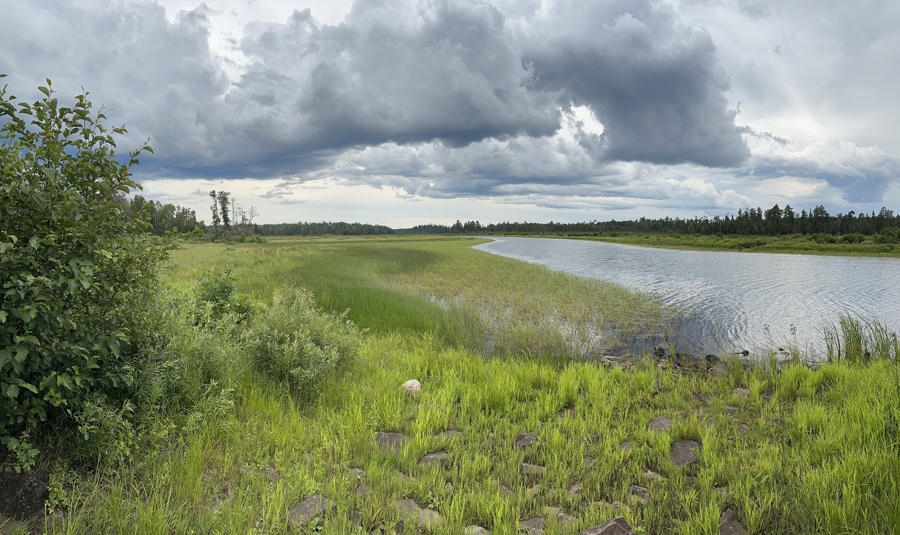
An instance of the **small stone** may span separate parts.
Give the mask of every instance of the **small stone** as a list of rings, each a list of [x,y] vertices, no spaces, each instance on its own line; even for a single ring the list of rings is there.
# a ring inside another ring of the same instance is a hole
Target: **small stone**
[[[723,486],[724,487],[714,487],[712,490],[718,494],[723,498],[727,497],[728,491],[727,487]]]
[[[702,452],[702,447],[700,443],[692,440],[682,440],[672,444],[670,451],[670,458],[673,464],[677,466],[686,466],[698,461],[698,453]]]
[[[359,511],[354,511],[354,512],[351,519],[351,525],[354,529],[360,526],[362,521],[362,513]]]
[[[626,441],[620,445],[620,450],[623,451],[627,452],[632,450],[633,448],[633,443],[630,441]]]
[[[736,413],[739,409],[738,407],[729,405],[726,405],[724,409],[725,412],[731,414]]]
[[[419,525],[428,528],[438,525],[442,522],[442,518],[438,512],[427,508],[421,508],[413,499],[404,499],[395,502],[395,506],[402,515],[407,516],[413,516],[417,518]]]
[[[749,356],[750,353],[749,350],[743,350],[739,352],[739,354],[745,357]]]
[[[560,512],[560,513],[556,515],[557,522],[564,528],[569,528],[573,527],[577,524],[578,520],[574,517],[565,513]]]
[[[280,480],[282,476],[280,472],[275,468],[271,466],[267,466],[266,471],[266,476],[268,480],[274,483]]]
[[[557,412],[558,417],[574,417],[576,414],[576,407],[574,406],[570,406],[572,407],[565,408]]]
[[[651,431],[659,433],[664,432],[668,430],[672,427],[674,422],[670,418],[663,416],[657,416],[651,421],[650,428]]]
[[[418,462],[418,466],[427,467],[435,467],[440,466],[443,461],[447,457],[447,453],[442,450],[437,452],[426,455]]]
[[[735,518],[731,509],[727,509],[720,517],[718,533],[721,535],[746,535],[747,533],[743,527]]]
[[[665,481],[668,479],[663,476],[657,473],[650,470],[645,470],[642,475],[643,478],[652,481]]]
[[[705,359],[708,367],[710,367],[722,361],[721,360],[717,355],[712,354],[709,354],[705,356]]]
[[[412,379],[402,384],[401,387],[404,390],[410,395],[414,395],[422,390],[421,384],[418,380]]]
[[[544,514],[547,516],[555,516],[561,513],[561,508],[549,506],[545,506],[543,509]]]
[[[315,495],[308,498],[290,510],[288,516],[288,520],[297,526],[301,526],[313,519],[320,516],[337,505],[335,502],[322,495]]]
[[[446,482],[444,486],[445,492],[448,494],[452,494],[453,490],[453,487],[451,483],[450,482]]]
[[[659,358],[661,358],[665,356],[666,352],[666,348],[663,346],[657,346],[653,348],[653,353],[654,357]]]
[[[520,473],[523,475],[538,475],[542,473],[545,469],[544,467],[536,465],[532,465],[524,462],[521,466]]]
[[[361,482],[357,487],[355,492],[359,496],[363,496],[367,495],[371,493],[371,489],[363,482]]]
[[[399,433],[389,432],[376,432],[376,441],[380,449],[384,452],[391,452],[396,454],[400,453],[403,447],[408,441],[407,437]]]
[[[399,476],[400,478],[403,483],[411,483],[415,482],[415,478],[411,477],[401,472],[400,471]]]
[[[530,488],[526,491],[526,496],[530,499],[534,499],[539,493],[541,489],[541,485],[537,484]]]
[[[745,434],[750,431],[751,427],[747,424],[742,422],[738,424],[739,431],[743,434]]]
[[[584,465],[585,467],[589,467],[593,466],[596,462],[596,458],[589,456],[585,456],[583,460]]]
[[[359,480],[363,479],[366,477],[366,473],[364,470],[357,468],[353,468],[349,470],[350,475],[355,478]]]
[[[724,375],[728,373],[728,366],[723,362],[717,362],[709,368],[710,373],[714,375]]]
[[[577,483],[571,487],[570,488],[567,492],[570,497],[574,498],[574,496],[582,491],[583,486],[581,483]]]
[[[543,519],[537,517],[528,520],[519,522],[519,530],[529,535],[543,535],[546,525]]]
[[[702,394],[697,394],[697,399],[701,402],[706,405],[710,405],[712,401],[710,397],[706,395]]]
[[[645,501],[649,496],[649,489],[636,485],[631,485],[630,490],[631,494]]]
[[[491,535],[491,532],[482,527],[476,525],[472,525],[467,527],[463,531],[464,535]]]
[[[580,535],[634,535],[634,532],[625,518],[620,516],[612,519],[601,525],[589,528],[581,532]]]
[[[744,398],[748,396],[750,392],[749,389],[745,388],[735,388],[733,391],[734,394],[741,398]]]
[[[500,487],[500,493],[508,497],[513,497],[517,494],[511,490],[507,487],[502,485]]]
[[[515,445],[520,448],[524,448],[528,447],[532,445],[537,441],[537,436],[533,433],[525,433],[517,435]]]

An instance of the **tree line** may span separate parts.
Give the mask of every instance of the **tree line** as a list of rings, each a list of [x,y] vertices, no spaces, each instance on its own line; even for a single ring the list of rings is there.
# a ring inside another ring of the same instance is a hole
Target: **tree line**
[[[883,207],[879,212],[858,213],[854,211],[830,215],[822,204],[809,210],[803,209],[798,213],[789,205],[782,208],[777,204],[765,211],[760,208],[739,209],[737,215],[728,214],[724,216],[684,218],[666,218],[654,219],[642,217],[638,220],[561,223],[552,221],[548,223],[510,222],[483,225],[478,221],[457,222],[452,225],[423,225],[396,231],[402,234],[589,234],[616,232],[653,234],[748,235],[772,236],[796,234],[857,234],[865,236],[881,233],[886,228],[900,228],[900,217],[891,210]]]

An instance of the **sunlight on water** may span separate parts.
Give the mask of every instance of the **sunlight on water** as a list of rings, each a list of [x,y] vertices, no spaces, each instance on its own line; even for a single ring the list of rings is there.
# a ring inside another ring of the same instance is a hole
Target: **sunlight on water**
[[[496,238],[494,242],[476,246],[480,250],[547,266],[552,269],[582,276],[610,281],[640,291],[655,294],[665,303],[686,308],[692,313],[681,326],[675,349],[695,354],[748,350],[757,353],[771,348],[777,350],[792,345],[817,353],[825,351],[822,330],[826,322],[836,322],[839,314],[848,313],[877,319],[893,330],[900,330],[900,259],[670,250],[586,241],[538,238]]]

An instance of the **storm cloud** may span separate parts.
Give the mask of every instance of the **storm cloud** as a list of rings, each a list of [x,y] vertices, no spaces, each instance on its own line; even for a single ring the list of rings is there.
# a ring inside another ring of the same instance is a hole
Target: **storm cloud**
[[[403,194],[435,198],[476,197],[527,199],[537,195],[546,206],[579,205],[578,198],[614,199],[603,206],[626,205],[629,199],[683,199],[697,207],[720,207],[750,201],[738,186],[782,175],[822,180],[850,202],[877,202],[900,176],[899,159],[875,146],[863,147],[832,138],[792,146],[783,132],[764,123],[765,135],[739,123],[739,105],[729,98],[734,86],[713,35],[699,24],[686,22],[679,9],[714,9],[701,3],[670,4],[646,0],[357,0],[340,24],[320,24],[309,9],[294,11],[285,21],[249,21],[226,53],[211,47],[210,21],[216,12],[204,5],[174,15],[149,0],[1,0],[5,15],[0,21],[0,65],[14,94],[36,98],[35,86],[49,76],[64,100],[85,87],[115,125],[125,123],[130,133],[124,145],[135,146],[147,138],[157,154],[140,165],[143,178],[285,179],[261,198],[288,200],[292,186],[307,180],[338,179],[350,184],[384,185]],[[757,0],[738,3],[732,12],[756,25],[777,16],[779,10]],[[755,139],[766,136],[778,146],[758,151]],[[760,103],[783,93],[761,89]],[[788,55],[790,46],[766,48]],[[741,90],[747,95],[751,84],[741,81]]]

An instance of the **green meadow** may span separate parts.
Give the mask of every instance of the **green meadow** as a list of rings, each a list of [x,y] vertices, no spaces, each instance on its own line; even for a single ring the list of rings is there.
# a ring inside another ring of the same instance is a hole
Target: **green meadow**
[[[621,352],[628,339],[641,331],[664,330],[674,314],[653,300],[611,284],[579,278],[471,249],[475,239],[403,237],[353,238],[273,239],[261,244],[184,244],[174,252],[163,276],[166,286],[157,305],[161,338],[157,349],[160,380],[154,410],[139,412],[114,461],[83,467],[48,462],[51,492],[42,529],[51,534],[219,534],[478,533],[474,525],[496,534],[577,533],[621,515],[637,534],[717,534],[725,511],[749,534],[900,534],[900,350],[896,337],[876,324],[847,318],[827,331],[833,362],[811,367],[795,347],[790,361],[748,364],[729,354],[690,371],[649,355],[628,355],[624,361],[600,357]],[[312,496],[327,497],[327,512],[303,517],[294,508]],[[671,456],[685,440],[696,444],[688,464]],[[379,445],[379,433],[403,434],[396,450]],[[24,524],[0,518],[0,533],[25,533]],[[183,305],[196,294],[213,303],[200,311]],[[400,385],[413,378],[421,382],[421,391],[410,395]],[[411,499],[420,512],[408,517],[397,504]],[[282,355],[304,355],[300,368]]]

